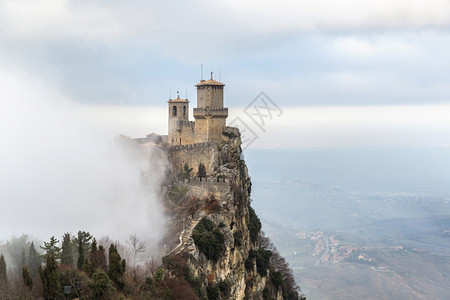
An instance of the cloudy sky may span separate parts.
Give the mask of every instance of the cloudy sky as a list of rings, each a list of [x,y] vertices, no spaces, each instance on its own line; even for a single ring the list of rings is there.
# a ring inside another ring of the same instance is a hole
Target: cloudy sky
[[[450,111],[450,56],[447,51],[450,47],[450,2],[445,0],[420,1],[416,0],[380,1],[342,0],[221,1],[61,0],[1,0],[0,5],[0,83],[3,93],[4,110],[23,109],[14,104],[19,97],[22,103],[43,101],[58,105],[64,101],[85,107],[83,112],[109,128],[108,133],[119,132],[134,136],[156,131],[165,133],[165,105],[169,96],[176,97],[176,91],[192,100],[196,97],[194,86],[200,79],[200,64],[204,65],[204,78],[214,71],[215,77],[226,84],[226,103],[238,114],[263,90],[285,113],[268,128],[277,132],[270,136],[270,130],[258,132],[259,146],[268,146],[283,131],[300,135],[297,143],[275,143],[284,146],[312,146],[400,144],[450,145],[447,116]],[[406,134],[413,136],[418,127],[420,135],[411,142],[403,141]],[[378,138],[364,142],[365,130]],[[396,127],[389,131],[389,125],[395,123]]]
[[[25,232],[44,238],[67,231],[87,230],[99,235],[111,233],[110,225],[133,224],[125,228],[135,232],[147,232],[148,227],[154,228],[156,241],[164,224],[156,201],[152,201],[139,217],[123,213],[131,202],[142,207],[141,201],[155,198],[136,188],[140,172],[132,163],[123,168],[112,163],[108,148],[111,137],[121,133],[135,138],[153,132],[167,133],[167,100],[179,90],[182,97],[196,98],[194,86],[200,79],[202,63],[206,79],[212,70],[216,79],[225,83],[225,101],[230,110],[228,123],[246,127],[253,147],[386,146],[450,146],[450,140],[450,26],[450,2],[443,0],[383,0],[373,1],[351,0],[208,1],[92,0],[0,0],[0,134],[1,138],[0,157],[0,238]],[[277,108],[263,125],[248,111],[255,106],[253,101],[263,90],[269,98],[269,104]],[[159,176],[165,171],[162,166],[152,168]],[[123,237],[130,233],[112,229]],[[101,201],[93,206],[92,196]],[[115,211],[122,218],[111,218]],[[106,212],[102,200],[108,203]],[[80,211],[87,217],[80,219]]]

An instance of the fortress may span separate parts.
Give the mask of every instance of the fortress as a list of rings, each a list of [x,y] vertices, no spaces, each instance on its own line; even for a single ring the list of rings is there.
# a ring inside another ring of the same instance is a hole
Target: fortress
[[[200,163],[204,164],[208,175],[218,167],[218,154],[219,149],[218,145],[223,141],[223,131],[226,125],[226,119],[228,116],[228,108],[224,108],[224,99],[223,94],[224,88],[224,84],[214,80],[211,72],[211,79],[202,81],[196,85],[197,91],[197,107],[193,109],[193,114],[195,121],[189,121],[189,100],[178,98],[168,100],[168,134],[167,138],[169,158],[172,164],[175,173],[182,173],[185,165],[193,169],[196,174],[198,167]]]
[[[196,121],[189,121],[189,100],[178,97],[177,99],[171,99],[168,101],[169,107],[168,140],[169,146],[194,144],[198,143],[219,142],[222,140],[222,130],[226,123],[226,119],[228,115],[228,108],[224,107],[223,89],[225,85],[213,79],[211,73],[211,79],[202,81],[196,85],[197,89],[197,107],[193,109],[193,115]]]
[[[168,99],[168,135],[149,134],[146,138],[139,138],[133,140],[144,148],[157,146],[165,150],[171,163],[173,176],[184,172],[185,165],[193,169],[190,176],[194,176],[198,171],[199,164],[204,164],[208,176],[209,175],[217,174],[216,170],[219,165],[219,159],[220,145],[225,143],[228,138],[224,134],[232,136],[239,136],[237,128],[226,127],[226,119],[228,116],[228,108],[224,107],[224,84],[214,80],[211,72],[211,78],[208,80],[202,80],[196,85],[197,91],[197,107],[193,109],[193,114],[195,121],[189,121],[189,99],[181,99],[179,95],[176,99]]]

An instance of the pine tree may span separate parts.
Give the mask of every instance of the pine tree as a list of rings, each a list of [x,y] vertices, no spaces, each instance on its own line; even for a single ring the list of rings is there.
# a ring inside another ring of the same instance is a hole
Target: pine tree
[[[77,265],[78,270],[82,270],[85,259],[85,254],[87,253],[90,243],[91,238],[92,240],[92,235],[87,232],[83,231],[79,231],[77,235],[78,252],[78,256]]]
[[[39,268],[41,264],[39,256],[39,254],[36,250],[34,246],[34,243],[32,242],[29,249],[28,262],[28,267],[32,277],[33,277],[37,276]]]
[[[25,248],[22,248],[22,253],[20,267],[23,268],[26,264]]]
[[[59,275],[57,271],[58,267],[57,263],[53,255],[47,255],[46,265],[44,269],[40,268],[40,272],[39,270],[43,288],[43,294],[45,299],[56,299],[56,295],[60,289]]]
[[[122,259],[119,254],[115,245],[113,244],[112,243],[109,249],[109,267],[108,274],[109,278],[113,281],[118,290],[122,290],[124,288],[125,284],[123,278],[123,276],[125,272],[126,267],[126,263],[125,259]]]
[[[89,259],[86,259],[86,261],[83,267],[83,270],[87,272],[90,278],[98,268],[99,263],[98,262],[98,252],[96,240],[97,239],[93,238],[89,254]]]
[[[99,269],[93,274],[91,283],[90,284],[91,292],[92,290],[91,295],[92,299],[109,299],[114,289],[110,279],[104,270]]]
[[[69,233],[65,233],[63,236],[61,251],[61,264],[64,265],[73,266],[73,255],[72,242],[71,237]]]
[[[7,282],[8,280],[7,276],[6,263],[5,259],[2,253],[0,256],[0,288],[3,288],[7,286]]]
[[[106,252],[103,246],[101,244],[98,248],[98,268],[103,270],[106,271],[107,271],[107,267]]]
[[[53,236],[52,235],[49,242],[44,242],[44,246],[39,247],[45,251],[45,257],[52,256],[56,259],[59,258],[61,250],[61,248],[56,245],[60,242]]]
[[[207,175],[206,170],[206,169],[203,163],[200,163],[198,167],[197,177],[199,177],[201,182],[202,178],[206,178]]]
[[[91,277],[98,268],[98,252],[96,240],[97,239],[93,238],[93,243],[92,241],[91,246],[89,254],[89,259],[87,258],[86,257],[85,262],[83,265],[83,270]]]
[[[188,179],[191,177],[191,173],[193,169],[192,167],[191,169],[187,163],[185,163],[184,168],[184,173],[187,175],[185,175],[187,180]]]
[[[26,265],[22,267],[22,277],[24,285],[31,289],[33,285],[33,281],[29,271]]]

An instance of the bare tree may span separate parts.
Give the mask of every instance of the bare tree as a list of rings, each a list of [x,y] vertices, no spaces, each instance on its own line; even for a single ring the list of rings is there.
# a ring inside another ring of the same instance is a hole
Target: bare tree
[[[136,234],[130,234],[128,241],[127,239],[127,244],[129,247],[132,253],[133,257],[133,268],[135,268],[137,259],[139,259],[142,254],[146,252],[146,247],[145,242],[139,239]]]
[[[151,277],[153,277],[160,266],[161,265],[160,261],[159,261],[152,256],[151,258],[147,256],[147,260],[145,262],[145,267],[146,275],[151,275]]]

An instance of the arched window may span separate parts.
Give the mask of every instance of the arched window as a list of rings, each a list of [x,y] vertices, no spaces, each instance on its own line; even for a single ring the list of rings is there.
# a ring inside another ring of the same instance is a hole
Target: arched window
[[[186,106],[183,106],[183,116],[186,116]]]
[[[177,116],[177,107],[175,106],[174,105],[172,111],[173,109],[173,116]]]

